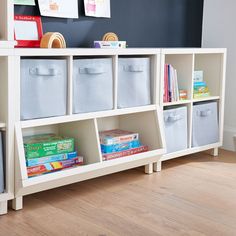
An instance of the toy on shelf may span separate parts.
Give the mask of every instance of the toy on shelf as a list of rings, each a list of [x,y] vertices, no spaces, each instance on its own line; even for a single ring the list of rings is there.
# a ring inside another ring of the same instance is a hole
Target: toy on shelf
[[[116,34],[112,32],[109,32],[107,33],[103,36],[102,41],[94,41],[94,47],[97,48],[106,48],[113,49],[122,48],[126,48],[126,41],[119,41],[119,39],[117,35]]]
[[[113,159],[121,157],[128,156],[136,154],[143,152],[148,151],[148,147],[142,145],[139,139],[139,135],[138,133],[126,131],[118,129],[113,130],[103,131],[99,132],[101,149],[104,161]]]
[[[66,48],[66,42],[64,37],[61,33],[55,32],[49,32],[45,34],[44,34],[41,40],[40,47],[43,48]]]
[[[203,71],[194,71],[194,86],[193,95],[194,99],[202,98],[207,97],[211,96],[210,95],[209,89],[205,81],[204,82]]]

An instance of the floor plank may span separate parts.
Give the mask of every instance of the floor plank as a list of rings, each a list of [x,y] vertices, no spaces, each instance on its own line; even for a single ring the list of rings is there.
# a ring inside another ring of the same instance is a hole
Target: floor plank
[[[145,175],[140,168],[103,177],[28,196],[24,198],[24,210],[17,212],[10,210],[9,214],[0,218],[0,235],[16,236],[20,235],[31,236],[90,235],[106,236],[111,235],[133,235],[138,236],[151,235],[215,235],[232,236],[236,235],[236,154],[231,152],[221,151],[219,157],[213,157],[205,153],[192,155],[165,162],[161,173],[156,173],[152,175]]]

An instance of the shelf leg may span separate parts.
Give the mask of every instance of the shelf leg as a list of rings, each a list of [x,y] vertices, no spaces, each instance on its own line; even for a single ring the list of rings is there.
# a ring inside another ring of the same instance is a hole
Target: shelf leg
[[[8,210],[8,202],[6,201],[2,201],[4,202],[0,202],[0,215],[2,215],[7,214]]]
[[[12,200],[12,208],[17,211],[23,209],[23,197],[18,197]]]
[[[162,168],[162,163],[163,162],[159,161],[155,163],[154,164],[154,172],[161,172]]]
[[[212,156],[217,157],[219,154],[219,148],[214,148],[211,153]]]
[[[153,163],[149,163],[151,164],[145,165],[145,173],[148,174],[152,174],[153,172]]]

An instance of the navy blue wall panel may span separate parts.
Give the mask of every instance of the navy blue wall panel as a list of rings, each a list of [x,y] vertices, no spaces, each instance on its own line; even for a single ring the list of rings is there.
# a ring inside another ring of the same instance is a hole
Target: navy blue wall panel
[[[61,32],[65,37],[69,47],[91,47],[94,40],[101,40],[103,34],[109,31],[116,32],[121,40],[126,40],[130,47],[201,47],[203,6],[203,0],[111,0],[111,11],[112,19],[85,17],[84,13],[83,0],[78,0],[79,4],[80,19],[65,19],[42,17],[44,32],[55,31]],[[15,6],[15,14],[34,15],[39,15],[39,11],[38,6],[34,7],[24,6]]]

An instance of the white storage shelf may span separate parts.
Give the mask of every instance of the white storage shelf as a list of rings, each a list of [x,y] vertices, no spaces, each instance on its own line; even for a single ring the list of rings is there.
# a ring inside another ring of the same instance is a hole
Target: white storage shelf
[[[181,89],[184,89],[188,91],[188,100],[184,100],[180,101],[163,103],[163,90],[161,89],[160,97],[160,104],[163,109],[181,106],[188,106],[188,148],[180,151],[163,155],[162,161],[171,159],[201,151],[213,149],[215,154],[217,153],[217,148],[222,146],[223,137],[222,136],[223,132],[224,106],[225,79],[226,57],[226,49],[199,49],[162,49],[162,57],[161,88],[165,87],[164,86],[164,67],[165,63],[173,64],[171,65],[178,70],[178,80]],[[212,101],[216,101],[218,102],[219,136],[219,142],[198,147],[192,147],[192,131],[193,107],[195,103],[204,102],[210,102]],[[206,81],[211,96],[202,98],[194,99],[193,96],[193,74],[195,70],[203,70],[204,76],[204,81]]]
[[[68,62],[68,94],[67,105],[68,103],[67,115],[63,116],[21,121],[17,123],[16,129],[18,165],[16,181],[16,197],[19,199],[25,195],[63,185],[76,182],[119,171],[140,166],[146,166],[145,172],[151,173],[153,163],[158,162],[161,156],[165,151],[162,126],[162,115],[158,106],[159,101],[158,90],[159,73],[158,69],[160,62],[160,49],[154,49],[101,50],[95,49],[64,49],[60,50],[28,49],[15,49],[16,64],[16,68],[18,79],[17,89],[20,85],[20,63],[22,58],[61,58],[66,58]],[[90,58],[112,58],[113,80],[113,101],[114,107],[110,110],[73,114],[73,80],[74,60]],[[23,136],[33,134],[47,133],[52,132],[76,138],[76,147],[79,145],[78,153],[85,158],[85,165],[45,175],[28,178],[23,145]],[[142,106],[118,109],[117,102],[118,86],[118,72],[119,58],[124,56],[135,58],[143,57],[150,58],[151,64],[150,68],[151,86],[151,104]],[[107,161],[102,161],[102,155],[100,147],[98,132],[102,130],[113,129],[116,128],[123,129],[140,133],[142,145],[148,145],[150,151],[130,156]],[[18,88],[16,93],[20,98],[20,92]],[[17,107],[20,107],[20,100],[17,100]],[[19,118],[19,110],[17,115]]]
[[[22,209],[22,197],[29,194],[57,187],[140,166],[145,166],[146,173],[152,173],[154,164],[154,171],[161,171],[161,161],[206,150],[214,149],[214,155],[218,154],[216,149],[222,145],[223,133],[224,98],[226,53],[226,49],[173,49],[141,48],[121,49],[116,50],[108,49],[5,49],[1,48],[0,53],[0,66],[1,70],[0,87],[2,98],[0,102],[1,111],[0,116],[0,128],[5,129],[7,134],[6,179],[6,192],[0,195],[0,213],[7,213],[7,200],[15,198],[13,202],[13,209]],[[20,84],[21,58],[62,58],[67,60],[68,67],[67,113],[62,116],[20,121]],[[79,140],[79,154],[83,155],[86,161],[85,165],[28,179],[23,144],[23,135],[43,133],[50,131],[74,137]],[[84,113],[73,114],[73,63],[75,58],[112,58],[113,82],[113,108],[109,110]],[[123,57],[141,58],[145,57],[151,59],[151,105],[118,109],[118,75],[119,60]],[[139,132],[143,144],[149,146],[149,151],[131,156],[108,161],[102,161],[98,132],[102,130],[112,129],[119,128]],[[192,148],[192,120],[193,104],[201,101],[217,101],[219,109],[219,142],[200,147]],[[166,144],[163,121],[163,109],[177,106],[186,106],[188,111],[188,149],[164,155]],[[188,100],[169,103],[163,103],[163,83],[164,73],[163,69],[165,63],[170,63],[179,70],[181,88],[188,90]],[[205,78],[211,92],[211,97],[199,99],[193,99],[193,70],[205,70]],[[0,31],[3,41],[12,41],[13,37],[4,30],[5,25]],[[15,184],[12,176],[15,171]]]

